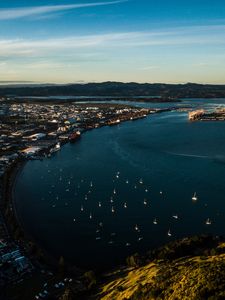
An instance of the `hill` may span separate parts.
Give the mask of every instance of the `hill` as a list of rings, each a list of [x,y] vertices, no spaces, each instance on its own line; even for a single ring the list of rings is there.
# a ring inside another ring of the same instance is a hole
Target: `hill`
[[[140,258],[137,254],[129,258],[128,262],[131,266],[113,271],[115,272],[107,274],[95,293],[96,294],[88,299],[103,300],[140,300],[163,299],[167,300],[178,299],[186,300],[203,299],[225,299],[225,245],[219,238],[201,237],[195,237],[190,239],[184,239],[168,245],[148,254],[146,258]]]
[[[12,95],[19,96],[91,96],[111,96],[115,97],[156,96],[178,98],[225,98],[225,85],[193,84],[195,83],[179,84],[168,84],[154,83],[156,84],[145,83],[141,84],[132,82],[128,83],[116,82],[104,82],[102,83],[73,84],[61,85],[39,85],[9,86],[2,86],[0,89],[0,96]]]

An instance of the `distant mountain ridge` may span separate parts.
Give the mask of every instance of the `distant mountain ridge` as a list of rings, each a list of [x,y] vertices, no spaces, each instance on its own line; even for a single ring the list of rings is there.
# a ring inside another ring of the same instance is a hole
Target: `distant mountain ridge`
[[[37,84],[39,85],[31,84],[9,86],[4,85],[0,87],[0,96],[26,96],[24,97],[33,96],[97,96],[111,96],[124,97],[147,96],[156,96],[178,98],[225,98],[225,85],[201,84],[190,83],[184,84],[174,84],[152,83],[141,83],[129,82],[131,83],[114,82],[108,81],[110,82],[94,83],[80,83],[59,85],[55,84]]]

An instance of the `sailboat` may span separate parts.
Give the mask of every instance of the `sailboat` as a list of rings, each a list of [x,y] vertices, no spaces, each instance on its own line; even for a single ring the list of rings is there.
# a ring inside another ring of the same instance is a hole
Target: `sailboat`
[[[155,225],[159,224],[158,223],[156,218],[154,218],[153,223]]]
[[[210,219],[208,217],[205,223],[207,225],[211,225],[212,223]]]
[[[135,230],[138,231],[139,231],[138,225],[136,224],[135,226]]]
[[[196,193],[196,191],[192,197],[192,200],[195,201],[199,200],[198,199]]]

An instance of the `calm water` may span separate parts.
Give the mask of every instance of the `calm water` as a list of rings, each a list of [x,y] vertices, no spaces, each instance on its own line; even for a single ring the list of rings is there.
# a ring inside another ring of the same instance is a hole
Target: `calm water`
[[[123,261],[128,254],[138,251],[144,251],[163,244],[173,239],[201,233],[225,234],[225,122],[204,122],[188,123],[187,114],[182,112],[172,112],[149,116],[143,120],[124,123],[115,127],[105,127],[85,133],[79,142],[65,145],[61,150],[50,158],[42,161],[31,161],[26,164],[15,184],[15,195],[18,211],[25,228],[46,250],[58,257],[62,255],[69,261],[81,266],[90,268],[99,267],[107,267]],[[209,108],[221,104],[225,105],[225,101],[206,100],[204,105]],[[198,107],[203,101],[191,100],[181,104]],[[192,203],[193,192],[197,193],[198,201]],[[211,226],[204,223],[208,217],[212,222]],[[155,217],[158,224],[152,224]],[[173,236],[168,236],[168,229]],[[177,214],[178,220],[172,217]],[[159,106],[169,106],[161,103]]]

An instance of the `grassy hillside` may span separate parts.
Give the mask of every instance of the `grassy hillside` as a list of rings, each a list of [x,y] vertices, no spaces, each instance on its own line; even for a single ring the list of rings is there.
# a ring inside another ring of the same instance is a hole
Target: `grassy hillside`
[[[94,296],[89,299],[114,300],[139,300],[162,299],[183,299],[193,300],[202,299],[225,299],[225,245],[220,239],[203,237],[199,238],[185,239],[171,244],[161,248],[153,253],[149,253],[147,257],[140,259],[137,255],[132,257],[127,261],[134,267],[129,267],[118,270],[106,275],[102,283]],[[182,256],[182,251],[186,257]]]

